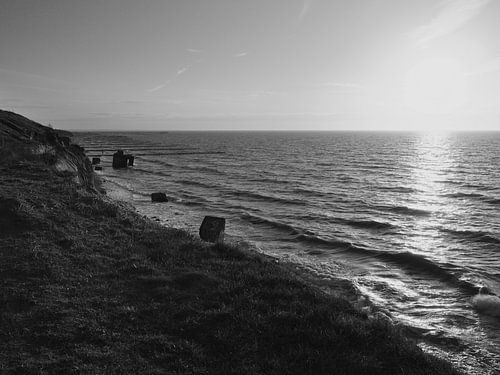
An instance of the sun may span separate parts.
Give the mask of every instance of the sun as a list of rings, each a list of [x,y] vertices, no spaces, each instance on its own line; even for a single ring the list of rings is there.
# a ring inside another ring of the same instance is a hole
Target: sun
[[[415,65],[408,73],[405,88],[405,102],[406,106],[418,112],[424,113],[441,114],[452,113],[467,102],[466,75],[461,65],[457,60],[449,59],[427,59]]]

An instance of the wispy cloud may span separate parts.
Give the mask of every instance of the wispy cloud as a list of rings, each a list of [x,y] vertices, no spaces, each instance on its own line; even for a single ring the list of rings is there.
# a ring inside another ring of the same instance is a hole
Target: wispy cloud
[[[191,53],[194,54],[200,54],[204,52],[204,51],[200,49],[188,48],[187,47],[186,51]]]
[[[233,57],[238,58],[244,57],[248,55],[248,52],[239,52],[241,53],[237,53],[233,55]]]
[[[299,23],[300,21],[301,23],[308,13],[311,7],[313,0],[304,0],[302,8],[300,13],[298,17]]]
[[[158,91],[164,88],[168,85],[174,80],[188,71],[192,66],[192,64],[189,64],[185,66],[178,69],[174,77],[166,81],[161,84],[147,90],[146,91],[150,93],[153,93]]]
[[[419,47],[423,48],[427,46],[430,42],[434,40],[450,34],[462,27],[473,18],[478,15],[483,8],[491,1],[489,0],[444,0],[439,3],[437,7],[438,13],[428,24],[422,25],[412,32],[411,36],[415,41]]]
[[[152,93],[158,91],[162,89],[170,83],[170,80],[164,83],[147,90],[147,92]]]

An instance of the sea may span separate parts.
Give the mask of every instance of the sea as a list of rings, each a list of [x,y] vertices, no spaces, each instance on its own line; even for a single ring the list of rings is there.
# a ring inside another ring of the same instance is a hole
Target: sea
[[[359,294],[358,302],[362,308],[374,309],[395,324],[405,327],[419,338],[422,349],[447,359],[469,374],[500,374],[500,213],[500,132],[425,133],[380,132],[75,132],[75,142],[85,147],[88,157],[101,157],[106,190],[111,196],[129,202],[141,213],[167,226],[180,226],[196,234],[204,215],[225,217],[227,240],[245,244],[282,262],[288,262],[313,276],[326,289],[342,280],[349,283]],[[111,167],[112,154],[119,148],[135,156],[134,166],[118,170]],[[151,203],[150,194],[154,192],[165,192],[170,201],[165,204]]]

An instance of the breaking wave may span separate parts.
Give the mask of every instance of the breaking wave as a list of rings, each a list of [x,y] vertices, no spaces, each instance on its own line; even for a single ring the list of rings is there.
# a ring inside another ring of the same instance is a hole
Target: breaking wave
[[[497,295],[479,294],[473,297],[471,302],[475,309],[480,312],[491,316],[500,317],[500,299]]]

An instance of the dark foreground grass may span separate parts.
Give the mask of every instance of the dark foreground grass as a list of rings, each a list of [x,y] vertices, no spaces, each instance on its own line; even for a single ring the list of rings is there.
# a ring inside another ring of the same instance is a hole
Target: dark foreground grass
[[[0,167],[0,373],[31,374],[69,374],[74,373],[109,374],[456,374],[449,365],[424,353],[386,322],[368,319],[352,308],[347,301],[326,295],[300,281],[284,268],[261,256],[228,246],[209,246],[185,232],[161,227],[94,193],[78,188],[69,174],[58,174],[45,164],[31,160],[14,162]]]

